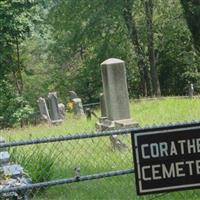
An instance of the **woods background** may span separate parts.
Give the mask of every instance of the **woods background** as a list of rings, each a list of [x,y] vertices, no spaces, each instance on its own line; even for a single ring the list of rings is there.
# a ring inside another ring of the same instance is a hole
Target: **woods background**
[[[37,109],[37,99],[41,96],[46,96],[49,91],[57,91],[62,102],[66,104],[68,97],[68,91],[72,90],[76,91],[85,103],[98,101],[99,94],[102,90],[100,63],[112,56],[126,61],[129,92],[130,97],[186,95],[188,90],[188,84],[193,82],[196,94],[200,93],[200,0],[125,0],[66,0],[1,0],[0,5],[0,113],[1,127],[12,126],[21,120],[26,118]]]

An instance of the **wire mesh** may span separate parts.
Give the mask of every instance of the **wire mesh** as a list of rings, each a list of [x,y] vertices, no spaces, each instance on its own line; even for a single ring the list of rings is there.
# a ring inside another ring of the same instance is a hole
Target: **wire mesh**
[[[54,180],[65,179],[75,177],[84,176],[92,174],[106,173],[106,172],[126,169],[130,169],[133,167],[132,160],[131,146],[130,140],[130,136],[120,136],[123,141],[127,143],[127,149],[122,151],[114,151],[110,145],[110,141],[108,137],[92,138],[88,138],[84,140],[78,140],[62,141],[51,143],[39,144],[20,146],[10,147],[9,152],[11,156],[10,160],[14,163],[20,164],[24,169],[25,174],[29,177],[31,177],[33,183],[39,183]],[[94,190],[98,191],[101,184],[107,191],[111,190],[111,187],[107,187],[106,181],[101,180],[99,184],[96,180],[94,185],[83,183],[80,184],[80,191],[85,190]],[[49,194],[47,188],[40,188],[42,189],[30,190],[31,195],[36,199],[41,196],[45,193],[45,196]],[[55,190],[55,196],[51,193],[54,189],[50,189],[51,199],[57,199],[59,196]],[[122,184],[117,185],[115,180],[112,184],[109,180],[109,185],[114,185],[115,188],[121,188]],[[68,189],[63,190],[63,194],[69,195]],[[78,194],[80,193],[75,190],[74,193],[70,192],[71,195]],[[125,180],[123,184],[129,183]],[[67,188],[70,188],[72,186],[65,186]],[[133,182],[130,180],[130,184]],[[74,197],[70,198],[74,200]],[[60,186],[63,188],[64,186]]]

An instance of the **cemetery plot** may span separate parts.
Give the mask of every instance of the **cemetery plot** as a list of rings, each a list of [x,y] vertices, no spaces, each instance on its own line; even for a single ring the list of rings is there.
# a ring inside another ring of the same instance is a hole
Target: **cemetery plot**
[[[183,189],[200,187],[200,126],[196,127],[191,127],[171,129],[164,129],[160,130],[134,134],[132,137],[134,145],[134,155],[136,172],[136,179],[137,191],[138,195],[158,192],[162,192],[178,190]]]

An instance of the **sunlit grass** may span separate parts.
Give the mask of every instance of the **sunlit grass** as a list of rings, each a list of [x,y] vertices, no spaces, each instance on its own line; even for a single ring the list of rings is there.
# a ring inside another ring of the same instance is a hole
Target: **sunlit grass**
[[[140,126],[151,125],[156,124],[156,125],[173,123],[176,122],[182,122],[196,120],[200,120],[200,99],[172,99],[168,98],[170,99],[156,100],[150,100],[146,101],[144,100],[137,103],[131,103],[131,112],[132,118],[139,122]]]
[[[200,120],[200,99],[191,99],[174,99],[152,100],[144,100],[136,102],[132,101],[130,105],[131,116],[133,120],[137,122],[142,126],[148,125],[152,125],[156,124],[156,125],[172,123],[176,122],[180,122],[196,120]],[[10,139],[24,139],[41,137],[48,136],[60,135],[89,132],[95,132],[95,123],[98,119],[94,118],[90,121],[88,121],[84,118],[79,120],[75,119],[72,114],[67,114],[64,123],[56,126],[50,126],[46,124],[42,124],[35,126],[29,126],[29,127],[4,130],[0,130],[0,134]],[[101,112],[96,111],[99,117]]]

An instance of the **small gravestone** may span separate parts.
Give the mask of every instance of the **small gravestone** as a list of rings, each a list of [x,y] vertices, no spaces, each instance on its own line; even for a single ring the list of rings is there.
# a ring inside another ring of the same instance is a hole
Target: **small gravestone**
[[[194,93],[194,88],[193,84],[189,84],[189,88],[188,93],[189,97],[192,98]]]
[[[65,105],[63,103],[59,103],[58,105],[59,113],[61,119],[64,119],[65,115]]]
[[[52,92],[48,94],[48,103],[49,107],[50,115],[52,122],[53,123],[59,123],[63,121],[60,116],[59,112],[58,103],[57,94],[56,92]]]
[[[99,122],[96,125],[98,130],[109,130],[117,128],[123,128],[138,127],[138,123],[134,122],[133,121],[130,116],[129,103],[129,98],[127,85],[126,74],[126,70],[124,61],[114,58],[112,58],[105,61],[101,64],[101,71],[103,83],[103,92],[104,96],[105,106],[103,113],[104,116],[106,111],[106,117],[100,118]],[[117,138],[117,136],[113,136],[110,138],[112,144],[114,148],[120,149],[126,146]]]
[[[40,97],[37,102],[39,107],[40,113],[42,120],[44,120],[48,122],[49,123],[51,123],[51,121],[49,113],[47,106],[46,101],[44,98]]]
[[[76,98],[78,98],[78,97],[77,93],[73,91],[69,91],[70,99],[72,100]]]
[[[79,98],[78,97],[77,93],[74,91],[69,91],[69,93],[70,99],[73,105],[73,110],[75,117],[79,118],[83,116],[85,116],[83,107],[82,100]]]
[[[80,98],[74,98],[73,100],[72,98],[73,105],[73,109],[75,117],[79,118],[85,116],[83,108],[82,101]]]

